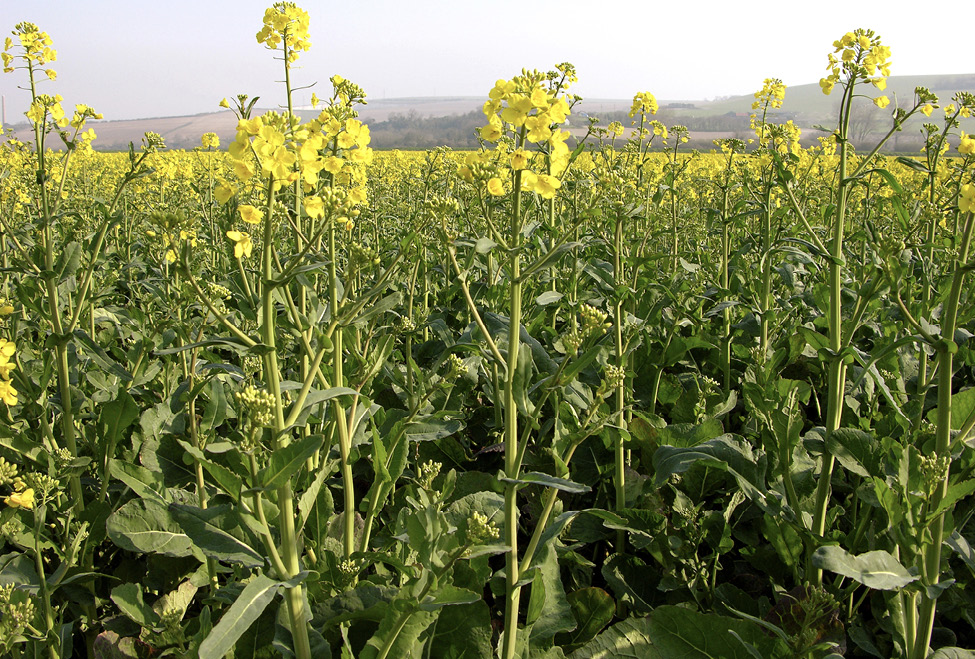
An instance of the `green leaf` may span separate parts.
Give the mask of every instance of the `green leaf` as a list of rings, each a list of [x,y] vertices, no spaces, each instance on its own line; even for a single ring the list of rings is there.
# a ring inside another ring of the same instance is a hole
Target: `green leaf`
[[[895,590],[919,579],[914,576],[889,553],[882,550],[877,550],[856,556],[850,554],[840,546],[830,545],[817,548],[812,557],[812,563],[815,567],[833,572],[852,579],[870,588],[880,590]]]
[[[943,647],[945,648],[940,648],[931,655],[930,655],[928,659],[975,659],[975,652],[969,650],[956,647]]]
[[[769,658],[790,656],[782,642],[769,636],[758,626],[749,622],[718,615],[701,613],[687,608],[667,605],[659,607],[650,614],[650,638],[662,657],[679,657],[683,659],[753,659],[754,655],[742,641],[757,649],[761,657]]]
[[[76,241],[65,243],[54,267],[54,270],[59,284],[76,273],[80,267],[80,260],[83,252],[82,245]]]
[[[482,600],[482,596],[475,592],[448,584],[443,586],[419,603],[419,609],[425,611],[435,611],[447,606],[469,604]]]
[[[325,390],[311,389],[302,403],[300,410],[303,411],[316,405],[340,396],[355,396],[359,394],[353,389],[346,387],[335,387]],[[283,385],[290,384],[293,386],[282,386],[282,391],[289,390],[300,389],[299,383],[282,383]],[[285,414],[286,417],[293,413],[290,407]]]
[[[204,558],[190,538],[171,516],[164,503],[150,499],[137,499],[128,502],[112,514],[106,522],[106,530],[109,538],[122,549],[139,553],[156,553],[176,557],[195,555]]]
[[[358,659],[377,659],[382,649],[387,648],[386,658],[419,656],[419,636],[437,619],[437,612],[411,610],[403,608],[412,606],[412,602],[408,603],[400,600],[400,606],[391,605],[387,607],[378,629],[358,654]],[[405,615],[405,620],[400,617]]]
[[[258,473],[258,484],[265,489],[275,489],[282,486],[286,482],[304,466],[307,459],[320,449],[324,442],[324,435],[316,434],[302,438],[272,452],[266,467]]]
[[[960,430],[962,426],[975,410],[975,386],[961,391],[951,396],[951,413],[950,428],[953,430]],[[938,408],[934,407],[927,415],[927,419],[933,423],[937,423],[938,412]]]
[[[570,654],[567,659],[666,659],[667,656],[654,647],[649,635],[650,623],[648,618],[628,618],[604,630],[592,640]]]
[[[102,406],[99,411],[98,425],[101,436],[100,440],[107,447],[114,448],[123,433],[140,415],[140,408],[130,394],[125,390],[121,388],[116,399]]]
[[[102,369],[118,377],[125,382],[130,382],[133,376],[121,365],[114,359],[83,330],[77,329],[73,333],[76,342],[85,348],[85,354]]]
[[[111,599],[125,616],[145,628],[151,628],[159,621],[159,617],[154,610],[144,602],[142,588],[136,583],[127,583],[115,587],[111,592]]]
[[[882,476],[883,472],[877,452],[878,443],[875,437],[864,431],[852,428],[841,428],[831,432],[827,445],[830,452],[840,463],[845,469],[862,477]]]
[[[529,602],[526,612],[526,623],[532,626],[530,633],[531,644],[536,645],[554,638],[556,634],[574,629],[576,625],[571,608],[567,601],[561,577],[559,561],[555,547],[557,540],[552,534],[547,539],[543,539],[537,554],[530,569],[537,568],[538,572],[532,581]]]
[[[693,447],[683,448],[662,446],[653,454],[653,463],[655,471],[655,485],[660,488],[671,475],[685,472],[697,463],[727,471],[734,476],[743,492],[749,499],[763,506],[773,502],[772,498],[767,498],[764,483],[766,463],[765,455],[760,451],[754,449],[747,443],[730,435],[726,434]]]
[[[540,306],[545,306],[557,303],[564,297],[564,294],[556,291],[549,290],[542,293],[536,299],[536,303]]]
[[[432,441],[444,438],[457,433],[465,427],[463,421],[456,419],[445,420],[443,419],[429,418],[421,422],[416,422],[409,424],[405,433],[408,440],[412,442],[417,442]]]
[[[207,401],[200,427],[201,431],[211,431],[217,428],[226,419],[228,406],[224,385],[222,381],[216,378],[212,378],[209,383],[210,391],[209,399]]]
[[[431,634],[429,643],[430,659],[490,659],[494,656],[491,644],[492,630],[489,608],[482,599],[471,604],[452,606],[442,609],[437,619],[435,628]]]
[[[576,646],[587,642],[596,636],[614,618],[616,607],[613,598],[601,588],[591,587],[577,590],[568,594],[567,599],[576,622],[576,630],[557,637],[557,644]]]
[[[238,597],[221,618],[201,644],[199,650],[199,659],[221,659],[230,651],[241,636],[258,618],[274,597],[282,584],[258,573],[245,587]]]
[[[530,472],[522,475],[516,479],[512,479],[501,476],[498,480],[502,482],[512,483],[524,485],[540,485],[562,491],[573,493],[583,493],[591,491],[590,487],[570,480],[561,478],[538,472]]]
[[[945,541],[945,542],[965,563],[975,575],[975,552],[967,540],[955,529]]]
[[[498,243],[487,237],[482,237],[477,239],[475,246],[475,251],[479,254],[486,254],[488,253],[498,246]]]
[[[245,543],[218,527],[228,525],[226,519],[230,510],[230,506],[215,506],[205,510],[193,506],[170,504],[169,509],[174,518],[202,552],[208,557],[221,562],[241,564],[248,568],[262,567],[265,563],[264,557]]]

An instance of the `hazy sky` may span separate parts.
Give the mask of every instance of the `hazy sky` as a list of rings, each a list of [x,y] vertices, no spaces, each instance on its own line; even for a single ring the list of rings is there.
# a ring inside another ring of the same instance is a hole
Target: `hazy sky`
[[[813,82],[822,77],[831,43],[845,32],[861,26],[876,30],[892,50],[892,74],[975,73],[968,31],[957,28],[972,15],[969,2],[949,0],[897,11],[892,3],[822,0],[804,3],[740,2],[721,0],[655,2],[628,0],[563,0],[559,2],[436,0],[307,0],[298,3],[311,15],[312,50],[302,55],[294,75],[295,85],[317,83],[319,95],[327,94],[329,77],[335,72],[361,85],[372,99],[414,96],[485,96],[497,78],[510,78],[524,67],[545,70],[564,60],[577,65],[580,81],[574,90],[585,98],[630,98],[638,91],[648,90],[662,100],[693,100],[754,92],[766,77],[780,77],[788,86]],[[50,34],[58,51],[58,81],[41,85],[44,92],[63,94],[66,104],[87,103],[110,119],[179,115],[216,111],[219,100],[241,92],[262,97],[262,107],[282,102],[281,63],[255,41],[267,0],[0,0],[0,27],[6,35],[19,20],[33,21]],[[6,98],[7,123],[18,123],[27,104],[23,71],[0,76],[0,90]],[[960,22],[932,30],[924,9]],[[298,93],[298,103],[306,102],[311,90]]]

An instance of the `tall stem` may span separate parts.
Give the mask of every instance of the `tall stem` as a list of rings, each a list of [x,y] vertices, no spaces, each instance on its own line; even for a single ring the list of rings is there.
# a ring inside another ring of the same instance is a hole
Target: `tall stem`
[[[514,389],[520,350],[520,332],[522,309],[522,284],[520,275],[521,211],[521,169],[514,172],[514,199],[510,222],[510,266],[508,348],[504,407],[505,421],[504,432],[505,472],[508,479],[518,479],[518,412],[514,394]],[[505,504],[504,517],[505,539],[509,546],[506,558],[506,589],[505,622],[502,659],[512,659],[515,655],[519,608],[520,587],[516,585],[519,579],[517,508],[517,484],[509,482],[505,486]]]

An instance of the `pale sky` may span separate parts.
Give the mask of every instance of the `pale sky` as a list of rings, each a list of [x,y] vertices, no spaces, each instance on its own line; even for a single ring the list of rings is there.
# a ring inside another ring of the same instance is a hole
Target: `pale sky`
[[[657,2],[626,0],[531,2],[524,0],[306,0],[297,3],[311,14],[312,50],[303,54],[293,75],[295,86],[319,82],[315,90],[323,97],[330,89],[328,78],[335,72],[359,84],[372,99],[418,96],[486,96],[496,79],[513,77],[523,68],[546,70],[565,60],[577,65],[580,80],[573,91],[588,99],[630,98],[638,91],[650,91],[662,100],[694,100],[755,92],[766,77],[779,77],[788,85],[811,83],[823,76],[832,41],[860,26],[875,30],[892,50],[892,75],[975,73],[970,37],[960,22],[972,16],[970,2],[951,0],[896,10],[893,3],[823,0],[805,3],[708,0],[693,2]],[[269,0],[0,0],[0,28],[6,36],[21,19],[33,22],[50,34],[58,51],[58,81],[42,83],[40,92],[62,94],[67,108],[85,102],[111,120],[215,112],[220,99],[242,93],[261,97],[260,105],[268,107],[282,103],[282,65],[254,38]],[[23,70],[0,76],[0,91],[6,98],[7,124],[19,123],[28,101]],[[923,15],[926,6],[938,16],[958,21],[935,30]],[[297,103],[306,103],[311,90],[297,94]]]

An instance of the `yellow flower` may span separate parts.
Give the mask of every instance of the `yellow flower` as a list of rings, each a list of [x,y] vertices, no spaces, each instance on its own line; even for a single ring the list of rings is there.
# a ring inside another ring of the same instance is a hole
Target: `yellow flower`
[[[18,399],[17,400],[18,393],[9,380],[0,380],[0,399],[9,406],[17,405]]]
[[[263,212],[252,205],[242,205],[238,207],[241,218],[244,222],[255,225],[260,224],[263,218]]]
[[[249,135],[257,135],[263,126],[260,118],[255,118],[251,119],[241,119],[238,121],[237,130],[239,132],[243,132]]]
[[[317,218],[322,218],[324,215],[324,202],[319,196],[309,196],[304,198],[303,202],[305,211],[310,217]]]
[[[250,257],[252,253],[253,245],[250,235],[248,233],[230,230],[226,232],[227,237],[234,242],[234,252],[235,258],[240,259],[243,257]]]
[[[479,129],[479,132],[482,139],[489,142],[495,142],[503,135],[503,126],[501,120],[495,115],[490,116],[487,125]]]
[[[234,165],[234,170],[236,175],[241,181],[245,181],[254,176],[255,172],[254,166],[251,162],[243,161],[237,161]]]
[[[218,182],[214,189],[214,196],[220,204],[225,204],[236,194],[236,190],[233,185],[222,179],[218,179]]]
[[[224,98],[219,102],[218,106],[224,108],[229,109],[230,107],[228,100]]]
[[[557,191],[561,186],[561,181],[557,178],[553,176],[545,174],[541,174],[537,176],[537,181],[535,185],[535,190],[543,199],[553,199]]]
[[[367,189],[363,184],[350,190],[348,197],[349,202],[353,204],[365,204],[367,200]]]
[[[34,506],[34,490],[29,488],[21,492],[16,492],[5,498],[5,503],[12,508],[22,508],[26,510],[31,510]]]
[[[922,107],[921,107],[920,111],[926,116],[930,117],[933,111],[933,105],[929,104],[927,104]]]
[[[877,107],[882,109],[887,107],[890,103],[890,99],[886,96],[881,96],[874,99],[873,102]]]
[[[487,186],[488,193],[493,196],[502,196],[504,193],[504,187],[501,179],[497,177],[493,177],[488,181]]]
[[[332,174],[338,174],[344,165],[344,162],[342,158],[335,156],[330,156],[324,160],[324,169]]]
[[[968,135],[962,130],[960,142],[958,148],[959,153],[963,155],[971,155],[975,154],[975,139],[970,135]]]
[[[530,155],[526,150],[519,148],[512,153],[510,157],[510,163],[511,169],[516,171],[524,169],[527,167]]]

